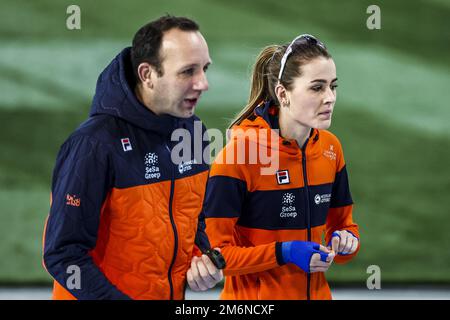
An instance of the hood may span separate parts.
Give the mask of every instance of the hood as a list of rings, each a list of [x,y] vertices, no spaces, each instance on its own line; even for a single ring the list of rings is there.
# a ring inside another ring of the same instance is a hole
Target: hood
[[[184,122],[197,120],[198,118],[194,116],[187,119],[178,118],[168,115],[156,115],[139,101],[134,92],[135,81],[132,69],[130,56],[131,48],[127,47],[115,57],[99,76],[97,82],[96,89],[91,108],[90,116],[105,114],[120,118],[137,126],[145,130],[153,131],[164,136],[170,135],[175,128],[182,127]]]

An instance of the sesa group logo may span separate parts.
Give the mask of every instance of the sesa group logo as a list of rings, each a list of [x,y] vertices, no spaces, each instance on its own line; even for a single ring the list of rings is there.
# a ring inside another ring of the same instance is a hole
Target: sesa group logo
[[[282,208],[280,213],[280,217],[283,218],[295,218],[297,215],[297,211],[295,205],[295,197],[293,193],[284,193],[282,199]]]
[[[145,163],[145,179],[159,179],[161,176],[160,169],[158,165],[158,155],[155,153],[150,152],[146,154],[144,159]]]

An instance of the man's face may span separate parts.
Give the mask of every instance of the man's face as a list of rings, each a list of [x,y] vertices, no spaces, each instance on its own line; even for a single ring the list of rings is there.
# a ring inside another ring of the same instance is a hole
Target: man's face
[[[161,64],[163,75],[159,76],[156,72],[151,72],[151,79],[153,87],[150,90],[150,101],[151,109],[158,114],[169,114],[176,117],[183,118],[191,117],[194,113],[197,104],[203,91],[208,90],[208,82],[206,76],[206,71],[211,61],[207,44],[200,32],[196,31],[184,31],[177,29],[172,29],[164,33],[160,50]]]

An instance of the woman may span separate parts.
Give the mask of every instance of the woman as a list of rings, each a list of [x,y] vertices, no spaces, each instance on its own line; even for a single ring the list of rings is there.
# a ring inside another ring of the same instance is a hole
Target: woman
[[[331,299],[331,293],[324,274],[333,262],[344,263],[354,257],[359,249],[359,236],[358,227],[352,220],[352,203],[342,149],[339,140],[328,131],[336,98],[337,81],[335,64],[325,46],[311,35],[300,35],[289,45],[267,47],[260,53],[254,66],[249,103],[231,125],[233,132],[230,141],[217,157],[211,168],[205,199],[206,230],[214,247],[220,247],[227,264],[224,273],[227,277],[221,299]],[[255,152],[255,145],[272,156],[277,155],[278,169],[270,175],[262,174],[261,170],[268,165],[259,160],[253,163],[248,160]],[[247,154],[244,162],[238,155],[243,144]],[[321,246],[323,234],[328,247]]]

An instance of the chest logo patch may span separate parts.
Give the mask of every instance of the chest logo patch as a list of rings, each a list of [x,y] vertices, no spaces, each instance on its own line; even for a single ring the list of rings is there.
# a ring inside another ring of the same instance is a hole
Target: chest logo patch
[[[282,206],[280,214],[281,219],[282,218],[294,218],[298,215],[297,210],[295,206],[295,196],[293,193],[287,192],[289,193],[284,193],[282,197]]]
[[[129,138],[122,138],[121,141],[123,149],[125,152],[133,150],[132,149],[131,143]]]
[[[331,160],[336,160],[336,152],[334,150],[334,145],[330,145],[329,150],[325,150],[323,153],[323,155]]]
[[[145,164],[145,179],[159,179],[161,176],[160,170],[158,162],[158,155],[155,153],[150,152],[145,155],[145,160],[144,158]]]
[[[279,185],[288,184],[290,183],[289,173],[288,170],[283,170],[281,171],[277,171],[276,174],[277,182]]]

